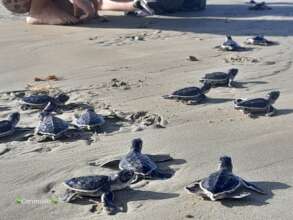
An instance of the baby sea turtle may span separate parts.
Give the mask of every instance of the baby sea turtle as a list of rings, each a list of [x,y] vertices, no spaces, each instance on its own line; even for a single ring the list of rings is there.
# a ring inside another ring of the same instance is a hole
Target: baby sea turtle
[[[1,0],[4,7],[11,12],[19,14],[23,14],[29,12],[31,4],[31,0]]]
[[[132,141],[132,145],[130,149],[130,152],[120,160],[119,167],[122,170],[131,170],[135,172],[136,176],[136,178],[134,182],[138,182],[139,180],[148,178],[150,179],[154,178],[165,179],[169,178],[173,175],[171,173],[167,173],[160,170],[159,169],[156,163],[150,158],[146,155],[142,153],[142,147],[143,141],[139,138],[137,138]]]
[[[92,130],[94,130],[101,126],[105,123],[105,121],[104,117],[98,114],[93,110],[95,109],[86,109],[79,117],[75,117],[74,121],[73,122],[74,125],[81,129]]]
[[[132,145],[129,153],[125,156],[119,156],[107,158],[96,161],[90,161],[88,165],[95,166],[100,166],[105,168],[116,169],[114,170],[120,169],[133,170],[137,175],[134,182],[138,182],[142,177],[147,178],[169,178],[173,175],[162,170],[161,172],[157,165],[157,164],[171,161],[174,159],[170,155],[166,154],[156,154],[158,155],[143,154],[141,153],[142,147],[142,140],[139,138],[132,140]]]
[[[257,35],[254,37],[249,38],[244,42],[247,44],[253,45],[268,46],[276,44],[277,43],[266,39],[263,35]]]
[[[52,112],[55,108],[55,106],[53,103],[49,102],[45,109],[40,113],[40,121],[39,125],[35,128],[35,134],[39,136],[40,139],[37,141],[41,141],[49,139],[54,140],[55,140],[61,137],[62,136],[64,136],[69,127],[68,123],[61,119],[53,115],[52,116]]]
[[[20,119],[20,114],[18,112],[14,112],[14,113],[9,114],[8,118],[9,119],[0,121],[0,138],[3,137],[5,137],[13,134],[15,130],[16,126]]]
[[[178,90],[174,92],[170,95],[167,95],[163,96],[163,98],[168,99],[174,99],[189,104],[198,104],[202,102],[206,99],[206,95],[205,95],[210,89],[212,84],[206,83],[205,82],[201,88],[195,87],[188,87]]]
[[[215,72],[206,74],[206,75],[199,81],[203,83],[207,83],[211,84],[212,87],[223,86],[227,86],[232,87],[233,81],[238,72],[238,69],[234,68],[231,69],[227,72],[229,73],[221,72]]]
[[[241,110],[246,114],[247,114],[251,117],[252,117],[258,114],[264,114],[267,116],[272,116],[276,113],[276,109],[272,106],[278,98],[281,92],[277,91],[273,91],[268,93],[266,98],[245,99],[237,99],[234,101],[234,105],[235,109],[240,110]]]
[[[99,198],[100,196],[105,210],[109,214],[113,214],[117,211],[117,207],[114,203],[114,191],[121,190],[126,188],[130,185],[133,180],[135,176],[133,171],[127,170],[123,170],[118,173],[114,175],[110,176],[103,175],[87,176],[83,176],[70,179],[65,181],[64,184],[67,188],[63,200],[66,202],[70,202],[75,200],[73,199],[88,197]]]
[[[229,198],[238,199],[246,197],[250,195],[252,190],[253,191],[261,194],[265,194],[264,191],[253,184],[246,181],[238,176],[234,175],[232,171],[233,167],[231,158],[227,156],[220,157],[218,171],[214,172],[204,179],[198,180],[186,187],[186,191],[187,190],[192,193],[197,193],[204,198],[210,199],[210,200],[214,201]]]
[[[253,0],[252,0],[248,3],[252,5],[247,9],[252,10],[271,10],[272,8],[268,6],[266,2],[262,1],[264,2],[256,2]]]
[[[61,93],[54,97],[53,97],[46,95],[34,95],[23,97],[21,101],[20,100],[21,108],[22,110],[26,110],[32,108],[42,109],[50,102],[54,103],[57,107],[63,106],[69,99],[69,98],[70,97],[65,94]]]
[[[231,35],[226,35],[226,41],[225,39],[224,43],[217,47],[218,48],[224,51],[241,51],[245,50],[245,48],[241,46],[235,41],[233,40]]]

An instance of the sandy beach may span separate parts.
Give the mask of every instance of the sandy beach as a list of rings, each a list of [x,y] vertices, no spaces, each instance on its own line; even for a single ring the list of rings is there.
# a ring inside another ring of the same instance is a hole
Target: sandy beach
[[[33,110],[25,111],[20,110],[18,100],[8,91],[23,90],[29,85],[57,88],[69,94],[71,103],[80,102],[92,105],[97,109],[104,104],[125,112],[147,111],[163,116],[168,122],[166,128],[149,127],[141,131],[132,131],[131,126],[124,123],[111,127],[95,137],[93,141],[83,139],[37,143],[14,138],[0,140],[0,220],[77,219],[162,219],[166,220],[193,219],[257,219],[288,220],[293,218],[293,135],[293,79],[292,75],[293,49],[293,2],[268,1],[273,10],[259,11],[250,11],[243,0],[209,0],[206,11],[140,18],[124,16],[120,13],[105,13],[108,22],[94,21],[78,26],[27,26],[22,17],[14,17],[0,8],[0,118],[4,120],[11,111],[21,111],[20,127],[35,127],[38,123],[38,111]],[[110,217],[100,211],[90,212],[91,204],[71,204],[59,202],[55,204],[17,204],[16,199],[47,201],[53,194],[60,195],[64,192],[63,181],[76,176],[113,173],[113,171],[88,165],[88,161],[105,159],[113,155],[122,155],[128,152],[131,140],[138,136],[144,140],[144,152],[155,154],[170,154],[175,160],[162,166],[175,170],[174,176],[167,180],[142,181],[143,186],[136,189],[116,192],[115,203],[124,207],[124,211]],[[218,158],[223,155],[231,156],[234,163],[234,172],[264,189],[268,195],[253,195],[244,200],[219,202],[206,201],[185,191],[184,187],[194,180],[205,177],[216,169]],[[199,80],[206,72],[225,71],[232,67],[240,69],[236,79],[241,88],[214,88],[206,95],[210,98],[206,103],[198,105],[187,105],[175,101],[162,99],[163,95],[187,86],[200,86]],[[233,100],[237,98],[263,97],[271,90],[279,90],[281,95],[274,105],[278,111],[274,117],[260,117],[253,119],[234,109]],[[222,52],[213,48],[224,41],[227,32],[242,44],[248,37],[259,33],[280,44],[271,47],[251,46],[252,50],[244,52]],[[34,82],[34,77],[45,77],[53,73],[62,80],[46,82]],[[130,85],[127,89],[113,87],[109,84],[114,77]],[[70,121],[78,109],[57,116]],[[188,61],[187,56],[195,56],[199,61]]]

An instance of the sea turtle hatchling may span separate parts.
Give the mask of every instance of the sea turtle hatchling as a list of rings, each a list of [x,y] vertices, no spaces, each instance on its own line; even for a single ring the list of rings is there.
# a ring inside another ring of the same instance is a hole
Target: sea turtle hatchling
[[[263,190],[251,183],[246,181],[238,176],[234,175],[232,171],[233,167],[231,158],[227,156],[222,156],[224,157],[220,157],[218,170],[207,177],[203,179],[195,181],[185,188],[189,192],[198,194],[204,198],[209,199],[213,201],[229,198],[236,199],[240,199],[246,197],[250,195],[252,190],[253,191],[261,194],[265,194]]]
[[[170,173],[165,172],[159,169],[156,163],[150,158],[146,155],[142,153],[142,147],[143,141],[139,138],[135,138],[137,139],[133,139],[132,144],[130,150],[130,152],[120,160],[119,167],[120,170],[130,170],[134,171],[136,175],[136,180],[135,178],[134,182],[137,182],[142,179],[155,179],[153,178],[166,179],[172,177],[172,174]]]
[[[256,36],[248,38],[245,42],[246,44],[253,45],[266,46],[270,46],[276,44],[276,42],[268,40],[262,35],[256,35]]]
[[[0,121],[0,138],[2,137],[6,137],[11,135],[15,132],[16,126],[20,119],[20,114],[17,112],[15,112],[8,115],[8,118],[9,119]]]
[[[135,176],[133,171],[127,170],[123,170],[112,176],[101,175],[89,176],[84,176],[68,179],[64,183],[67,189],[63,198],[63,201],[67,202],[71,202],[78,198],[100,198],[105,210],[109,214],[113,214],[117,211],[117,207],[114,203],[114,191],[121,190],[126,188],[130,185],[133,180]]]
[[[234,105],[235,109],[240,110],[241,110],[246,114],[247,114],[251,117],[255,116],[259,114],[264,114],[267,116],[272,116],[276,113],[276,109],[272,106],[279,97],[280,93],[279,91],[273,91],[268,93],[266,98],[245,99],[237,99],[234,101]]]
[[[134,184],[142,179],[166,179],[171,177],[172,173],[161,170],[160,169],[157,164],[171,161],[174,159],[170,155],[164,154],[157,155],[143,154],[142,151],[142,141],[139,137],[135,139],[133,139],[132,144],[130,148],[130,152],[124,156],[120,156],[94,161],[89,162],[89,165],[96,166],[100,166],[106,168],[114,169],[129,170],[133,170],[137,176],[133,182]]]
[[[205,95],[210,89],[212,84],[206,83],[205,82],[201,88],[195,87],[188,87],[175,91],[170,95],[164,95],[163,98],[168,99],[173,99],[184,102],[184,103],[189,104],[198,104],[202,102],[206,99],[206,95]]]
[[[235,41],[233,40],[231,35],[226,35],[226,39],[221,45],[216,47],[217,48],[218,48],[224,51],[243,51],[247,48],[241,46]]]
[[[60,118],[56,117],[57,116],[52,115],[52,111],[55,109],[55,105],[50,102],[49,102],[45,109],[40,113],[40,121],[38,125],[35,129],[35,135],[37,136],[37,140],[40,141],[46,140],[48,139],[55,140],[65,135],[69,127],[68,123]]]
[[[262,10],[271,10],[272,8],[268,6],[266,2],[262,1],[263,2],[257,2],[253,0],[251,0],[249,3],[250,5],[248,9],[251,10],[259,10],[257,11]]]
[[[61,107],[62,106],[69,100],[69,96],[66,95],[66,94],[60,93],[62,94],[59,94],[54,97],[48,96],[50,95],[35,95],[27,96],[23,97],[20,101],[21,108],[22,110],[33,109],[42,109],[50,102],[54,103],[57,107]]]
[[[201,80],[200,78],[200,82],[204,83],[208,83],[211,84],[212,87],[223,86],[233,87],[233,81],[236,76],[238,72],[238,69],[234,68],[231,69],[229,69],[228,73],[222,72],[215,72],[206,74]]]
[[[99,127],[103,125],[105,122],[105,121],[104,117],[98,114],[92,108],[90,109],[86,109],[79,117],[75,117],[73,123],[75,126],[81,129],[90,130],[95,130]]]

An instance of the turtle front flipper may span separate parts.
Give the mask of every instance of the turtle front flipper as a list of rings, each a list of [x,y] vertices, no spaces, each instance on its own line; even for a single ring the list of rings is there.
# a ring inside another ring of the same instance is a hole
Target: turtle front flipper
[[[241,199],[246,197],[250,195],[251,195],[251,193],[246,191],[240,190],[235,190],[237,191],[229,192],[222,193],[218,195],[213,195],[214,200],[227,199]]]
[[[143,178],[144,180],[146,176],[144,176],[140,174],[135,174],[135,178],[134,179],[131,183],[131,184],[135,184],[143,180]]]
[[[186,189],[186,190],[191,193],[198,193],[200,191],[200,187],[199,185],[201,180],[197,180],[193,182],[184,188]]]
[[[148,153],[147,155],[150,159],[156,163],[161,163],[168,162],[174,160],[174,158],[173,158],[168,154],[151,155],[150,155]]]
[[[269,106],[269,107],[265,115],[269,117],[273,116],[274,115],[275,115],[277,110],[272,106]]]
[[[118,207],[115,205],[113,201],[114,201],[114,193],[112,192],[105,192],[107,193],[103,193],[101,197],[101,200],[103,204],[104,210],[108,215],[112,215],[116,214],[117,210],[118,212]]]
[[[67,202],[69,203],[75,199],[76,199],[76,198],[78,194],[77,192],[67,189],[64,195],[61,199],[63,200],[61,201]]]
[[[242,179],[241,179],[243,184],[245,188],[251,190],[260,194],[261,194],[265,195],[266,193],[260,188],[253,184]]]
[[[163,95],[162,98],[167,99],[175,99],[175,97],[171,95]]]

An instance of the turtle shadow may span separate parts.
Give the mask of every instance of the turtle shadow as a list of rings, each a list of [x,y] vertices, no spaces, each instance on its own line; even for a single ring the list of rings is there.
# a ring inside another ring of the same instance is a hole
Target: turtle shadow
[[[138,202],[152,200],[150,201],[163,200],[175,198],[180,196],[179,195],[178,193],[166,193],[150,191],[145,191],[134,189],[127,189],[129,190],[124,190],[115,192],[115,203],[119,208],[121,213],[122,212],[127,212],[128,210],[128,203],[131,202]],[[138,208],[142,206],[140,203],[138,207],[137,205],[136,208]]]
[[[242,82],[234,81],[233,83],[233,87],[236,88],[249,88],[245,85],[254,84],[261,85],[263,84],[267,84],[267,82],[263,81],[252,81]]]
[[[28,140],[28,137],[27,139],[26,135],[33,134],[34,130],[34,128],[32,127],[24,127],[26,128],[17,127],[14,133],[11,135],[7,137],[0,138],[0,144],[3,143],[7,143],[15,141],[18,142],[23,142]]]
[[[174,198],[179,197],[179,193],[166,193],[149,191],[145,191],[134,189],[128,188],[130,189],[126,189],[114,192],[115,195],[114,204],[117,205],[118,209],[114,214],[114,215],[118,213],[118,212],[122,212],[126,213],[128,210],[128,203],[131,202],[136,202],[150,200],[162,200]],[[99,197],[95,198],[85,197],[81,197],[83,198],[78,198],[70,203],[77,205],[92,205],[91,209],[88,211],[92,212],[95,212],[96,208],[96,203],[101,203],[101,198]]]
[[[293,109],[277,109],[277,111],[276,116],[287,115],[293,113]]]
[[[11,108],[7,106],[2,106],[1,104],[0,109],[0,111],[7,111],[11,110]]]
[[[276,190],[284,190],[290,188],[291,186],[284,183],[278,182],[250,182],[252,183],[263,189],[267,193],[264,195],[260,195],[256,193],[254,193],[249,196],[242,199],[237,200],[235,199],[226,199],[221,201],[222,205],[223,205],[230,208],[237,206],[263,206],[269,204],[268,200],[272,198],[274,195],[273,191]]]
[[[218,104],[222,103],[229,102],[233,101],[235,99],[227,98],[212,98],[208,97],[207,100],[208,101],[204,104]]]

